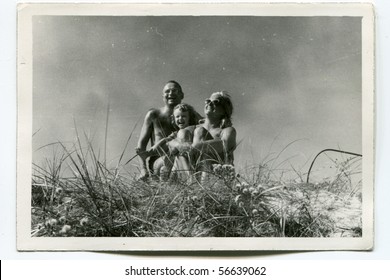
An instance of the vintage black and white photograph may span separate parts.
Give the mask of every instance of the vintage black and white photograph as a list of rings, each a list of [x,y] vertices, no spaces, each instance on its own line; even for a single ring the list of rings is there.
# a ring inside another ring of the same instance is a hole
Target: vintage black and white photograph
[[[19,6],[18,48],[18,249],[23,250],[323,250],[341,249],[370,250],[373,243],[373,133],[374,129],[373,48],[373,11],[371,5],[355,4],[314,5],[312,9],[296,4],[186,4],[145,4],[119,5],[32,4]]]

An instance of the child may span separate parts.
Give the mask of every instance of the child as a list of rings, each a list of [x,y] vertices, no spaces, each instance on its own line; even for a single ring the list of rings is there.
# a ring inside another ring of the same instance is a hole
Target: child
[[[152,155],[158,153],[162,153],[162,147],[174,139],[182,144],[187,145],[189,149],[192,143],[193,132],[197,123],[197,114],[193,107],[187,104],[182,103],[175,106],[173,110],[172,120],[173,124],[178,130],[174,132],[167,137],[164,138],[159,141],[147,151],[147,155]],[[179,153],[177,149],[171,150],[169,155],[167,154],[163,163],[156,168],[158,169],[156,173],[164,180],[168,178],[173,166],[175,156],[184,156],[184,153]],[[186,169],[190,169],[187,166]],[[185,167],[181,167],[181,169]]]

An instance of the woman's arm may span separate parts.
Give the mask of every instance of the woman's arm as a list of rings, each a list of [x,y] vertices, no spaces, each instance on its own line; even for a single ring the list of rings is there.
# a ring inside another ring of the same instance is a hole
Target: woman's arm
[[[228,152],[235,150],[236,146],[237,146],[236,139],[236,131],[234,127],[230,127],[223,129],[221,139],[224,143],[225,147]]]
[[[236,130],[232,127],[224,128],[221,133],[221,139],[215,139],[205,140],[205,136],[207,132],[206,128],[200,127],[194,131],[194,137],[192,146],[194,149],[201,150],[206,153],[216,153],[220,154],[226,151],[233,151],[236,147]]]

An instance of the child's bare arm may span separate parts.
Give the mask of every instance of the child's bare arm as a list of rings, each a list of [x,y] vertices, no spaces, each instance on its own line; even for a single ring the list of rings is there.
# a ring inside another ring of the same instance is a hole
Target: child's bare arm
[[[149,156],[151,155],[158,154],[160,148],[161,149],[162,149],[164,145],[175,138],[177,134],[178,133],[174,132],[167,137],[163,138],[160,140],[148,150]]]
[[[185,129],[180,129],[177,134],[177,139],[182,142],[185,143],[192,143],[193,139],[192,134],[191,132]]]
[[[182,129],[178,131],[176,139],[173,140],[168,143],[171,153],[174,154],[186,152],[189,152],[191,148],[192,138],[192,134],[189,130],[185,129]]]

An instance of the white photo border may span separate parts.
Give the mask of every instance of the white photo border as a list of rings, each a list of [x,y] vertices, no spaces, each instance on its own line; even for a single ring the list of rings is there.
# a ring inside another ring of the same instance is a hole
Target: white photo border
[[[169,251],[234,251],[271,250],[372,250],[374,241],[374,124],[375,120],[374,115],[374,7],[370,4],[353,4],[349,3],[339,4],[277,4],[242,3],[238,4],[18,4],[17,62],[18,112],[17,145],[17,249],[23,251]],[[192,15],[203,16],[207,15],[276,16],[351,16],[362,17],[362,121],[363,168],[363,201],[362,218],[363,230],[361,238],[226,238],[165,238],[79,237],[75,238],[71,237],[31,237],[31,210],[30,203],[31,199],[32,127],[32,63],[33,59],[32,50],[32,17],[38,15],[77,15],[81,16],[102,15],[118,16],[175,15]]]

